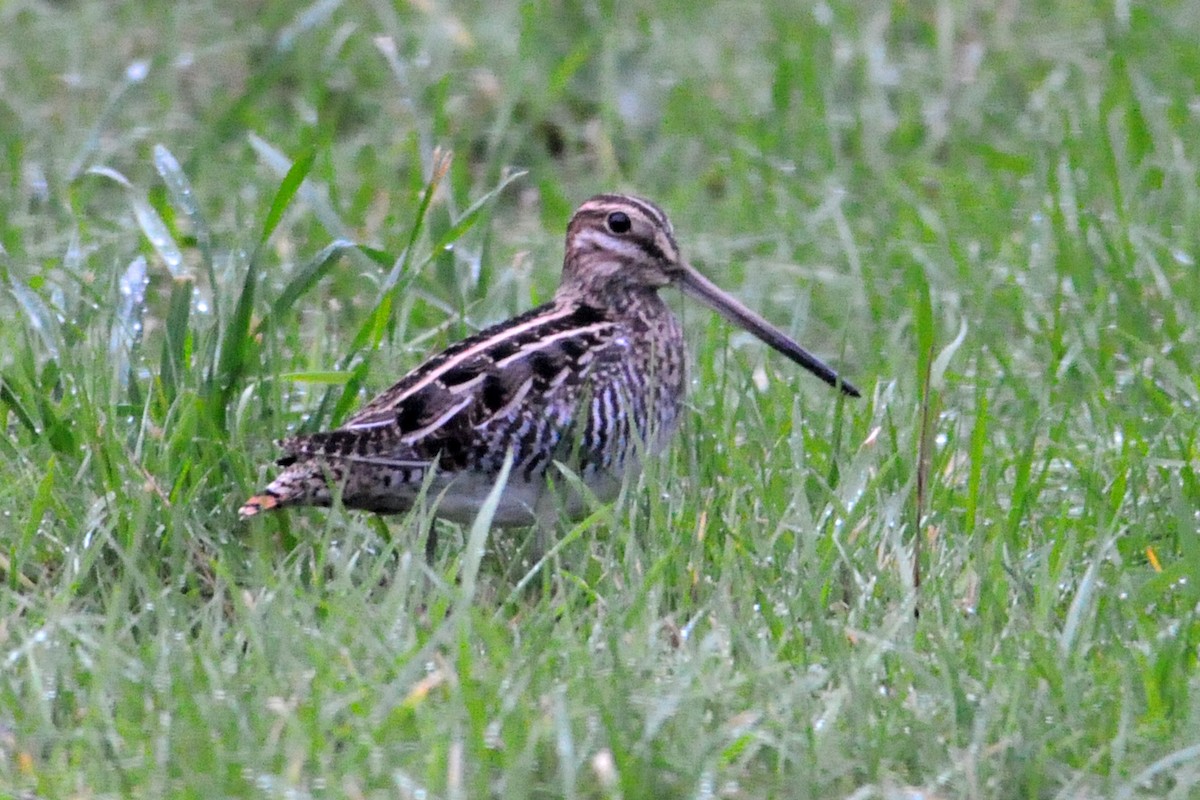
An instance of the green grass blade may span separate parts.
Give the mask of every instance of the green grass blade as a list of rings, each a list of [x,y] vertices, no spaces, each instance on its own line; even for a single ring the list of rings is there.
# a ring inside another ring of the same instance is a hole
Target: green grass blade
[[[460,609],[464,611],[474,602],[480,566],[486,550],[487,541],[494,517],[508,482],[513,464],[513,454],[511,450],[506,456],[494,484],[482,504],[468,532],[466,547],[460,572]]]
[[[11,379],[0,373],[0,401],[16,418],[19,423],[31,434],[38,434],[38,427],[30,413],[13,390]]]
[[[121,79],[111,91],[106,102],[90,128],[83,142],[77,151],[67,172],[67,181],[74,181],[83,173],[90,160],[100,151],[104,134],[117,116],[123,104],[127,100],[131,90],[146,79],[150,70],[149,62],[142,60],[135,60],[128,64]]]
[[[45,467],[45,473],[39,482],[31,500],[28,514],[21,539],[13,555],[9,576],[9,586],[17,589],[19,576],[23,573],[22,562],[31,551],[34,540],[45,519],[53,498],[55,481],[54,475],[57,469],[57,460],[52,456]]]
[[[216,393],[215,399],[216,405],[212,410],[224,428],[224,410],[241,379],[243,371],[251,353],[257,349],[250,333],[250,321],[253,309],[258,270],[257,261],[251,261],[247,266],[235,308],[222,333],[220,351],[214,378]]]
[[[191,361],[188,357],[189,345],[193,337],[193,333],[189,326],[193,292],[193,283],[188,280],[177,280],[172,283],[166,318],[160,358],[159,381],[168,405],[172,402],[184,384],[186,372]]]
[[[292,163],[271,202],[262,226],[258,244],[260,248],[266,243],[276,229],[288,207],[315,163],[316,151],[309,151]]]
[[[175,208],[181,211],[190,223],[205,269],[212,300],[212,314],[217,319],[221,319],[220,296],[215,269],[211,232],[206,219],[199,206],[191,183],[183,169],[173,154],[163,144],[156,144],[153,149],[153,161],[156,169],[167,189],[168,195]]]
[[[290,203],[304,181],[315,160],[315,153],[310,152],[292,164],[270,203],[261,231],[256,252],[247,265],[242,285],[233,314],[226,324],[222,333],[216,378],[218,393],[217,407],[213,409],[223,429],[225,409],[242,378],[249,355],[257,350],[250,324],[254,307],[256,287],[261,266],[258,254],[277,227]]]
[[[498,184],[471,204],[445,232],[440,236],[431,249],[435,253],[439,252],[447,246],[457,241],[474,226],[481,216],[483,210],[505,189],[513,182],[526,175],[526,171],[513,171],[503,177]]]
[[[326,275],[345,251],[358,248],[354,243],[344,240],[337,240],[326,246],[297,270],[295,274],[272,304],[270,310],[259,322],[254,331],[255,337],[279,321],[285,320],[293,311],[294,305]]]
[[[312,166],[311,161],[304,169],[306,179],[298,182],[297,186],[293,189],[313,211],[330,236],[339,239],[353,239],[350,227],[344,222],[330,201],[328,188],[318,184],[313,177],[308,176]],[[280,150],[262,138],[251,134],[249,138],[252,147],[263,163],[286,181],[296,168],[298,162],[293,162]],[[307,155],[315,159],[315,150]]]

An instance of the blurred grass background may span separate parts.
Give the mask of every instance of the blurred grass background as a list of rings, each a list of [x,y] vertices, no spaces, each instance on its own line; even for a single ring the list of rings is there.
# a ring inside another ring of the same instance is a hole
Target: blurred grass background
[[[14,0],[0,6],[0,679],[0,793],[18,797],[1195,797],[1200,790],[1200,595],[1197,280],[1200,4],[744,2],[215,2],[180,4]],[[690,410],[675,445],[612,506],[562,530],[564,544],[534,590],[515,589],[511,540],[494,536],[481,564],[473,547],[488,531],[446,527],[432,568],[420,556],[430,521],[309,510],[242,525],[234,510],[270,473],[274,436],[333,423],[441,345],[548,298],[556,285],[564,224],[575,203],[605,190],[635,191],[667,209],[686,254],[715,280],[834,363],[867,397],[852,404],[697,307],[678,302],[694,350]]]

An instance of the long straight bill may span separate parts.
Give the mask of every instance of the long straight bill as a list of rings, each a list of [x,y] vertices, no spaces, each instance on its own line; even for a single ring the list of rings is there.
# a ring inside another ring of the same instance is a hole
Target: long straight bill
[[[733,324],[751,333],[776,350],[811,372],[828,384],[853,397],[860,397],[859,389],[843,379],[830,367],[773,325],[720,288],[689,265],[685,264],[679,282],[680,287],[685,294],[707,305]]]

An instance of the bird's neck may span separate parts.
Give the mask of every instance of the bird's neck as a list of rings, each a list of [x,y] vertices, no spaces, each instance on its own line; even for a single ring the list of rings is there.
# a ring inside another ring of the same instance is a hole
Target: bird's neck
[[[581,304],[603,309],[617,317],[634,316],[639,317],[661,313],[665,305],[656,288],[632,283],[607,281],[602,285],[590,285],[586,283],[564,282],[556,293],[556,302]]]

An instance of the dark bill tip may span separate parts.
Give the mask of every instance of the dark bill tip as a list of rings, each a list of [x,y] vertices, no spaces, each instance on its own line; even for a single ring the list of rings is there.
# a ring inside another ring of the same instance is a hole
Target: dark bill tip
[[[684,293],[707,305],[733,324],[751,333],[777,351],[811,372],[823,381],[848,396],[861,398],[861,393],[854,385],[840,377],[836,371],[805,349],[791,338],[733,297],[725,292],[689,265],[685,264],[678,279],[680,287]]]

